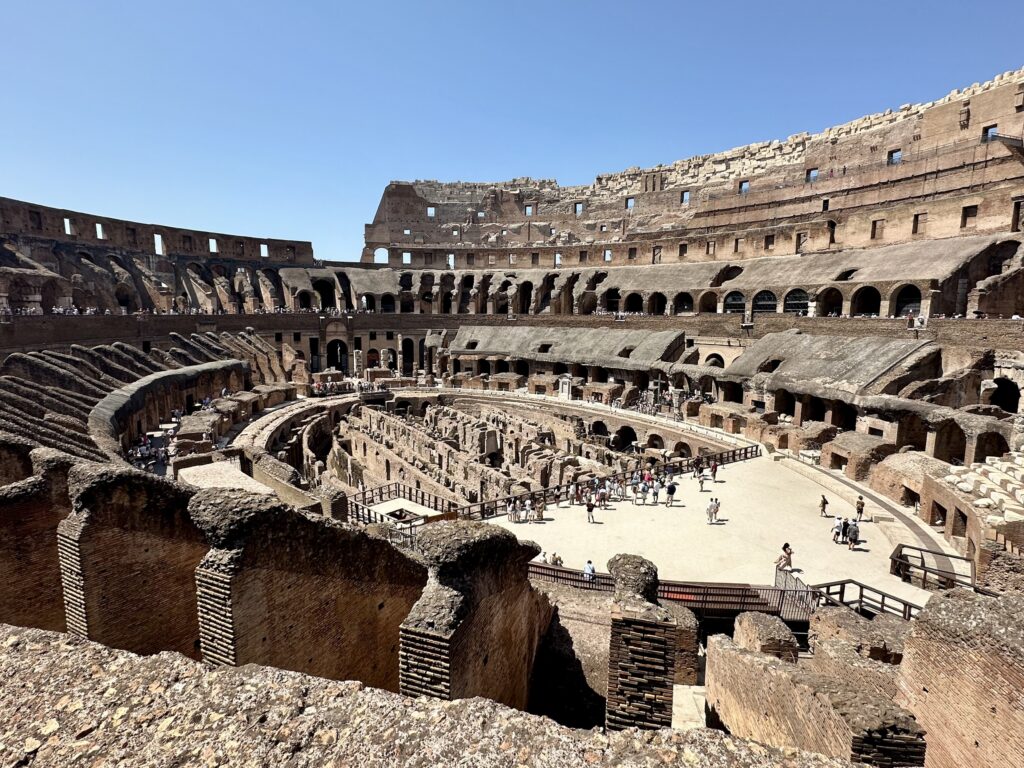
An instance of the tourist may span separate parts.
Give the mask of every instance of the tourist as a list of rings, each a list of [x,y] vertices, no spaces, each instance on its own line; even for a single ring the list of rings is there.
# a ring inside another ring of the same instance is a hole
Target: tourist
[[[533,507],[532,501],[530,497],[526,497],[524,504],[524,521],[528,523],[531,522]]]
[[[718,517],[720,510],[720,501],[716,496],[713,500],[714,505],[713,516],[713,522],[717,524],[718,522]]]
[[[865,504],[864,500],[862,495],[859,495],[857,499],[855,507],[856,507],[857,519],[858,522],[862,520]]]
[[[588,496],[586,504],[587,516],[587,523],[594,523],[595,521],[593,513],[595,506],[592,496]]]
[[[827,517],[827,508],[829,503],[826,497],[822,494],[819,504],[820,517]]]
[[[659,496],[662,486],[660,480],[655,479],[652,487],[652,494],[653,504],[657,507],[659,500]]]
[[[843,521],[840,516],[836,516],[832,530],[833,534],[833,542],[838,544],[843,528]]]
[[[540,557],[540,563],[543,564],[548,564],[548,558],[546,552],[542,551],[539,557]]]
[[[707,521],[709,525],[713,524],[714,520],[715,510],[715,501],[713,498],[707,503],[706,511]]]
[[[591,560],[588,560],[585,565],[583,571],[583,579],[587,582],[594,582],[595,580],[596,570]]]
[[[782,546],[782,553],[775,562],[776,569],[783,570],[788,570],[792,571],[792,561],[793,551],[788,542]]]
[[[646,481],[640,484],[639,491],[639,497],[641,505],[646,505],[646,500],[649,489]]]
[[[716,461],[712,460],[710,467],[711,479],[712,483],[717,483],[717,477],[718,465]]]
[[[507,500],[506,507],[507,520],[510,522],[514,522],[514,505],[511,498]]]
[[[841,534],[840,539],[841,543],[846,543],[848,534],[849,522],[849,518],[843,518],[842,525]]]
[[[553,552],[551,556],[550,563],[553,566],[559,567],[563,567],[563,559],[557,553]]]
[[[699,488],[699,492],[704,492],[704,485],[705,479],[703,473],[700,473],[697,477]]]
[[[848,527],[847,532],[848,549],[853,551],[859,542],[859,527],[856,521],[851,521]]]
[[[677,488],[674,482],[670,481],[667,487],[666,492],[666,506],[671,508]]]
[[[536,522],[543,522],[546,509],[546,502],[542,496],[538,501],[535,508],[535,518]]]

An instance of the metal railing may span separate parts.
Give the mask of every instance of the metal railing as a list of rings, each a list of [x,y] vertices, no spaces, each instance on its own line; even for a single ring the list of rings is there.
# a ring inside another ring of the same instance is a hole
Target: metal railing
[[[399,482],[394,482],[362,491],[350,497],[350,501],[367,507],[371,507],[395,499],[403,499],[432,510],[445,514],[458,512],[458,504],[418,488],[412,488]]]
[[[908,621],[913,618],[922,610],[920,606],[854,580],[849,579],[815,585],[811,588],[821,593],[821,604],[847,607],[859,612],[897,615]]]
[[[998,594],[976,584],[976,566],[972,559],[956,555],[950,555],[940,551],[927,549],[907,544],[898,544],[890,556],[890,573],[899,577],[902,581],[913,584],[927,590],[946,590],[958,587],[970,589],[981,594],[993,596]],[[940,558],[968,563],[969,574],[960,573],[940,567],[935,563]],[[928,559],[933,561],[930,565]]]
[[[540,501],[556,504],[570,499],[573,483],[568,483],[534,491],[526,491],[508,496],[467,505],[458,509],[458,518],[484,520],[504,513],[507,503],[529,499],[534,503]],[[683,474],[692,471],[698,458],[708,467],[713,460],[720,466],[754,458],[761,454],[760,446],[754,445],[701,456],[674,459],[650,465],[652,471],[671,470],[675,474]],[[601,480],[621,481],[627,482],[635,471],[642,466],[638,463],[636,468],[603,476]]]

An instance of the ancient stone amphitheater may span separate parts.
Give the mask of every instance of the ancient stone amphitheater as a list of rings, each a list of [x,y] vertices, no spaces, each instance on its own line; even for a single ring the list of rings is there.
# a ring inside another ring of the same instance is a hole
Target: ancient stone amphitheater
[[[1024,70],[823,131],[596,178],[589,187],[525,178],[496,183],[393,182],[385,189],[358,262],[318,260],[310,244],[150,225],[0,198],[0,757],[5,765],[438,765],[835,766],[1024,767],[1024,428],[1019,390],[1024,383]],[[855,518],[865,517],[848,546],[831,541],[832,516]],[[794,542],[795,560],[772,561],[783,541]],[[591,498],[598,525],[583,521]]]

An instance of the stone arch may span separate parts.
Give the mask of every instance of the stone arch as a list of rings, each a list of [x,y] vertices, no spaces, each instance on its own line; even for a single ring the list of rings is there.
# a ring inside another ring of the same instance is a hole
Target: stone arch
[[[816,302],[816,314],[821,317],[838,316],[843,313],[844,298],[840,290],[834,287],[829,287],[817,293]]]
[[[807,292],[799,288],[791,290],[785,294],[783,301],[783,311],[786,313],[794,313],[804,315],[806,314],[809,306],[809,297]]]
[[[647,435],[646,446],[648,448],[659,450],[664,449],[665,441],[658,433],[651,433]]]
[[[991,397],[990,403],[999,407],[1008,413],[1018,413],[1020,398],[1020,388],[1018,384],[1005,377],[999,377],[992,381],[997,386]]]
[[[610,442],[610,447],[615,450],[624,452],[633,450],[633,445],[637,440],[637,435],[634,429],[628,425],[622,425],[616,431]]]
[[[643,300],[641,294],[634,292],[629,294],[625,298],[623,310],[626,312],[635,313],[643,313]]]
[[[700,295],[698,309],[699,313],[718,313],[718,294],[712,291],[707,291]]]
[[[566,363],[561,362],[557,362],[553,364],[552,371],[554,375],[560,375],[568,373],[568,367]]]
[[[743,293],[739,291],[731,291],[725,295],[723,302],[723,312],[733,314],[744,314],[746,308],[745,301],[745,297]]]
[[[380,352],[376,349],[370,348],[366,354],[366,368],[375,368],[380,367]]]
[[[778,301],[775,293],[769,290],[761,290],[754,295],[752,302],[752,313],[774,313],[777,309]]]
[[[619,311],[621,302],[620,291],[616,288],[609,288],[604,294],[604,306],[606,310],[613,313]]]
[[[331,340],[327,345],[327,366],[348,373],[348,348],[346,342],[339,339]]]
[[[139,308],[134,296],[134,292],[129,289],[127,285],[121,283],[116,286],[114,293],[114,298],[123,311],[130,314],[136,312]]]
[[[609,431],[607,425],[602,421],[598,420],[593,422],[590,427],[591,434],[597,436],[609,436]]]
[[[693,312],[694,308],[694,300],[692,295],[687,292],[680,292],[673,298],[673,309],[676,314],[680,314]]]
[[[522,359],[516,359],[514,365],[514,370],[517,375],[525,376],[529,376],[530,368],[530,364],[528,360]]]
[[[686,458],[690,458],[692,455],[692,448],[687,442],[681,441],[677,441],[673,448],[673,452],[677,457]]]
[[[312,291],[302,290],[296,294],[296,301],[299,309],[313,309],[313,295]]]
[[[396,305],[395,298],[393,295],[385,293],[380,297],[380,309],[381,313],[395,313]]]
[[[920,315],[922,303],[922,295],[920,290],[916,285],[910,284],[902,286],[892,293],[889,304],[890,308],[890,314],[896,317],[905,317],[908,315]]]
[[[401,372],[403,376],[413,376],[415,365],[415,343],[412,338],[406,336],[402,340],[401,352],[402,352],[402,368]]]
[[[962,465],[966,457],[966,436],[959,424],[952,420],[941,424],[936,429],[936,438],[934,442],[934,458],[953,464]]]
[[[704,361],[704,365],[719,368],[724,368],[724,359],[720,354],[712,353],[707,355]]]
[[[654,315],[664,315],[667,304],[667,300],[664,294],[656,292],[650,295],[648,299],[648,313]]]
[[[975,448],[974,462],[984,462],[988,457],[995,456],[997,457],[1002,456],[1009,452],[1009,447],[1005,438],[1000,433],[994,432],[986,432],[977,436]]]
[[[880,314],[881,308],[881,296],[879,291],[874,286],[866,285],[857,289],[853,294],[851,300],[851,309],[850,313],[852,316],[865,315],[876,315]]]
[[[389,252],[387,248],[379,247],[373,251],[373,263],[378,264],[387,265],[389,262]]]
[[[336,294],[334,285],[332,281],[325,279],[312,280],[312,287],[317,294],[319,299],[319,309],[332,309],[336,308]]]
[[[524,315],[529,314],[533,295],[533,284],[529,281],[525,281],[518,287],[518,314]]]

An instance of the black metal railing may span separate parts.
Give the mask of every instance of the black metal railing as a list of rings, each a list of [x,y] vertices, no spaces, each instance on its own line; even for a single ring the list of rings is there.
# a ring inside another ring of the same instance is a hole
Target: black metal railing
[[[913,584],[927,590],[946,590],[958,587],[970,589],[981,594],[993,596],[998,594],[976,584],[976,566],[972,559],[906,544],[898,544],[890,556],[890,573],[899,576],[902,581]],[[937,565],[942,560],[965,562],[970,570],[968,574],[960,573]]]

